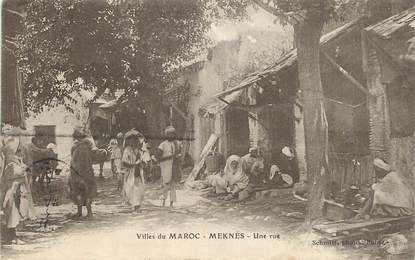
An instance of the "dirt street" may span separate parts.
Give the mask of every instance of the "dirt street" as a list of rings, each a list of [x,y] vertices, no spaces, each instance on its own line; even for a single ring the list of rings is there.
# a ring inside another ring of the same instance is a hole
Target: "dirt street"
[[[273,198],[257,200],[253,199],[243,203],[231,202],[205,196],[202,191],[193,191],[182,189],[178,191],[178,202],[173,209],[161,207],[160,192],[160,183],[156,182],[148,185],[142,213],[133,213],[130,207],[122,204],[121,195],[107,169],[104,180],[97,178],[98,195],[93,207],[95,214],[92,219],[73,220],[70,216],[77,210],[65,196],[65,175],[53,181],[48,189],[53,191],[54,206],[45,207],[47,191],[39,192],[35,200],[39,217],[18,230],[18,234],[22,244],[2,247],[2,258],[9,259],[134,259],[184,258],[222,258],[259,259],[354,259],[358,257],[364,259],[377,259],[381,253],[377,247],[360,248],[359,253],[353,248],[341,249],[337,247],[321,246],[311,246],[311,241],[319,238],[300,234],[296,232],[303,221],[301,217],[305,206],[303,202],[294,200],[291,195],[277,200]]]

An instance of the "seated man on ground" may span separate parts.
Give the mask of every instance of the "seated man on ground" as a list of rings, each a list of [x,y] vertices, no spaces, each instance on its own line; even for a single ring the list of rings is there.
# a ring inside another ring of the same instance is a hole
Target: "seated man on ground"
[[[264,159],[260,156],[253,164],[249,173],[247,174],[248,178],[248,185],[245,189],[240,192],[238,196],[238,200],[240,201],[244,200],[248,198],[253,194],[254,190],[254,188],[258,188],[265,187],[266,183],[266,175],[264,169],[265,168],[264,163]]]
[[[224,159],[222,154],[218,152],[217,151],[216,147],[207,153],[209,154],[206,156],[205,163],[205,170],[203,174],[205,176],[201,176],[201,179],[205,178],[209,176],[217,174],[223,169],[224,165]]]
[[[252,166],[250,171],[248,175],[249,176],[250,184],[254,186],[258,186],[266,184],[267,175],[265,172],[265,162],[263,158],[261,157],[259,157],[259,158]]]
[[[238,197],[239,200],[243,199],[240,195],[241,191],[245,190],[248,186],[249,182],[249,178],[248,177],[243,170],[242,161],[240,157],[236,155],[232,155],[227,159],[225,168],[222,174],[212,175],[209,178],[209,183],[213,186],[215,194],[229,194],[226,198],[227,200]]]
[[[248,174],[249,174],[252,168],[252,167],[256,161],[260,160],[260,158],[257,147],[254,146],[249,148],[249,153],[245,155],[241,158],[242,162],[242,166],[244,171]]]
[[[414,215],[414,192],[411,180],[407,179],[397,172],[393,171],[389,165],[382,159],[376,158],[373,162],[377,181],[372,186],[372,190],[369,198],[365,203],[361,211],[353,220],[358,220],[363,218],[367,218],[379,216],[384,217],[397,217]]]
[[[242,157],[242,166],[244,171],[248,176],[251,184],[254,185],[262,183],[265,178],[264,175],[264,159],[260,154],[257,147],[252,147],[249,149],[249,153]]]
[[[298,163],[295,157],[295,153],[293,149],[287,146],[281,149],[281,153],[282,151],[281,158],[277,164],[283,174],[286,174],[292,177],[293,183],[297,183],[299,180],[299,174]]]
[[[285,187],[289,187],[293,185],[293,180],[291,176],[285,173],[282,173],[280,169],[277,165],[272,165],[270,169],[269,179],[269,183],[274,187],[281,187],[281,188]]]

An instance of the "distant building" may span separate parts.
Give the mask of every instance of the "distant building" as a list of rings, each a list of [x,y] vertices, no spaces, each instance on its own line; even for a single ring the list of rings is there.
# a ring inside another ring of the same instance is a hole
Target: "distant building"
[[[75,127],[82,127],[86,126],[88,117],[88,109],[85,102],[93,95],[91,93],[83,91],[78,95],[75,98],[78,102],[71,105],[72,112],[68,110],[63,106],[59,106],[50,108],[46,106],[41,113],[37,114],[28,113],[29,114],[26,120],[27,128],[32,134],[40,136],[39,140],[42,140],[44,148],[50,142],[55,142],[59,158],[65,160],[70,160],[70,151],[73,141],[72,135]]]
[[[188,94],[174,100],[180,100],[173,105],[173,123],[181,136],[194,139],[188,145],[188,151],[193,158],[197,161],[202,150],[211,134],[215,133],[220,136],[218,145],[220,151],[226,154],[230,152],[229,141],[229,135],[224,132],[225,127],[224,118],[225,114],[219,109],[215,116],[206,114],[201,108],[211,103],[216,93],[221,92],[237,83],[245,74],[267,65],[265,59],[272,60],[272,55],[281,55],[283,51],[291,46],[291,42],[284,40],[279,41],[278,34],[274,33],[259,31],[249,31],[241,33],[238,38],[229,40],[221,41],[211,48],[207,55],[182,69],[181,75],[176,82],[180,93]],[[232,144],[239,144],[234,153],[247,153],[250,143],[250,137],[232,135],[239,141]],[[263,61],[259,58],[254,62],[254,51],[260,52],[264,57]],[[181,96],[173,89],[167,92],[166,96]],[[240,127],[245,126],[241,120]],[[236,118],[236,114],[228,117]],[[218,104],[219,107],[226,107],[221,104]],[[234,127],[239,128],[236,124]]]

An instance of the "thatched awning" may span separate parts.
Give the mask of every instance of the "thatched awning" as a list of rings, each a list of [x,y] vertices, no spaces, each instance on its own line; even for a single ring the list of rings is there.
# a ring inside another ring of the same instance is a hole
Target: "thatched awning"
[[[384,39],[391,39],[396,33],[407,30],[407,29],[412,28],[412,33],[415,26],[415,7],[413,7],[400,13],[390,17],[376,24],[366,27],[365,30],[366,31],[376,35],[377,36]]]
[[[208,103],[201,107],[199,111],[201,116],[206,117],[210,115],[213,115],[222,111],[226,109],[229,105],[230,104],[239,100],[242,94],[243,90],[237,90],[239,91],[235,91],[224,97],[223,98],[219,97],[212,98]]]
[[[406,74],[405,76],[409,81],[414,81],[413,73],[415,70],[415,54],[411,46],[415,46],[415,39],[414,35],[415,25],[415,6],[409,9],[388,18],[376,24],[367,27],[363,30],[367,35],[367,41],[370,47],[374,48],[381,58],[382,80],[384,83],[389,82],[398,75]]]

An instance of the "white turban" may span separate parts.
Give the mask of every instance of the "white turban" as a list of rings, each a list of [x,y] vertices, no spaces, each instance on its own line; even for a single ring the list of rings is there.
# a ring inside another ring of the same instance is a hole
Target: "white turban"
[[[379,158],[375,158],[373,162],[374,166],[378,167],[379,168],[388,172],[392,170],[391,169],[389,165],[390,164],[388,164],[383,160]]]
[[[255,146],[249,148],[249,153],[253,152],[254,151],[258,151],[258,148]]]
[[[170,126],[167,127],[164,132],[166,133],[164,134],[173,133],[175,132],[175,128],[174,127],[170,125]]]
[[[288,146],[284,146],[286,147],[282,148],[282,153],[288,157],[292,157],[291,158],[295,157],[293,153],[289,147]]]

